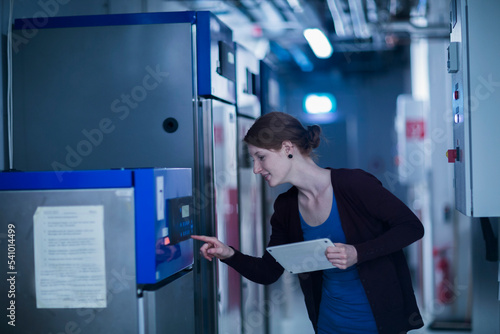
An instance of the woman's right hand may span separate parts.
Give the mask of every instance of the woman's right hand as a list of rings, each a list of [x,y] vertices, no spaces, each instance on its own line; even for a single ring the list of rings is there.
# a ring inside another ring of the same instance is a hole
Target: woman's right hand
[[[234,255],[234,250],[230,247],[226,245],[214,237],[205,236],[201,235],[191,235],[191,238],[205,242],[200,249],[200,252],[207,260],[212,261],[213,257],[224,260]]]

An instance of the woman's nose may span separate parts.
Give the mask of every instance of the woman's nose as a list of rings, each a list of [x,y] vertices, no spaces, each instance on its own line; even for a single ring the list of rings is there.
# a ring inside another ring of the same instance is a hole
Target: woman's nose
[[[259,162],[256,160],[254,160],[253,169],[254,174],[259,174],[259,173],[262,169]]]

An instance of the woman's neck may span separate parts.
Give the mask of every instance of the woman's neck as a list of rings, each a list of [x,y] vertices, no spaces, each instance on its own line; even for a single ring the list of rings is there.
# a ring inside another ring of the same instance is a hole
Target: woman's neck
[[[296,165],[291,183],[298,188],[300,195],[309,198],[316,198],[324,193],[330,186],[330,171],[320,167],[309,158],[310,162],[304,159],[304,163]]]

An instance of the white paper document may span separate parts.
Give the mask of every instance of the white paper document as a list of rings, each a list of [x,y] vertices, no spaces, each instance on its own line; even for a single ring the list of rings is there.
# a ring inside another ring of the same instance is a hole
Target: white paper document
[[[33,217],[34,227],[35,283],[37,308],[103,308],[107,307],[104,232],[104,208],[101,204],[94,206],[52,206],[38,207]]]

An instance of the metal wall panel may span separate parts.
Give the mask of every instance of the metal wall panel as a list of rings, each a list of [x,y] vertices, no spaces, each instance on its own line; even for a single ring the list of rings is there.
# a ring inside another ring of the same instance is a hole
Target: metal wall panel
[[[171,282],[162,288],[156,291],[144,291],[143,294],[145,309],[145,333],[162,333],[167,334],[184,333],[188,334],[195,333],[195,321],[193,312],[194,308],[194,299],[189,297],[189,292],[193,291],[193,272],[189,272],[180,278]],[[183,303],[173,305],[172,303],[164,302],[172,300],[184,300]]]
[[[12,288],[10,282],[4,279],[0,281],[0,290],[6,293],[1,295],[2,303],[6,308],[11,301],[15,301],[15,327],[8,325],[8,321],[1,321],[0,326],[1,333],[57,333],[70,331],[84,333],[114,333],[118,325],[121,333],[138,333],[138,313],[134,240],[134,191],[129,188],[114,189],[78,190],[0,191],[0,223],[1,233],[7,233],[9,224],[15,225],[15,263],[14,286],[15,296],[9,298],[7,292]],[[105,247],[104,254],[99,254],[105,258],[106,295],[106,307],[93,308],[83,307],[61,308],[38,308],[35,286],[35,259],[36,253],[34,247],[34,214],[38,207],[69,206],[89,206],[91,205],[103,206]],[[0,256],[7,262],[7,238],[1,238]]]
[[[21,170],[60,170],[150,167],[185,167],[194,168],[194,149],[192,36],[190,23],[41,29],[14,57],[14,97],[16,106],[14,121],[14,168]]]

